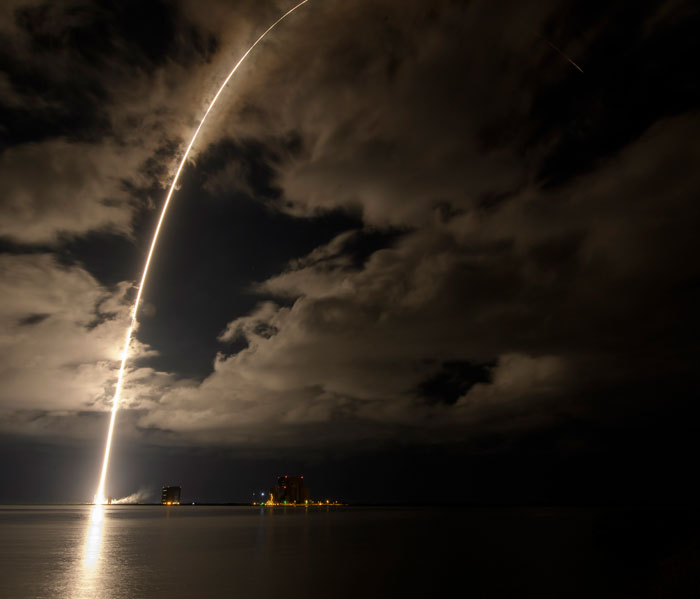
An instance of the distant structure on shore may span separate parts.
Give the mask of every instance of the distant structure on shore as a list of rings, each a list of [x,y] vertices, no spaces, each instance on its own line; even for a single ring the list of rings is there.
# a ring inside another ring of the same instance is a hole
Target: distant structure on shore
[[[276,486],[270,489],[269,499],[266,501],[254,502],[254,505],[275,506],[300,506],[304,507],[311,506],[321,506],[344,505],[336,501],[324,500],[326,501],[313,501],[310,497],[310,489],[304,486],[304,476],[282,476],[278,478]]]
[[[270,501],[274,504],[308,504],[310,500],[310,489],[304,487],[304,483],[303,476],[283,476],[278,478],[277,485],[270,490]]]
[[[179,505],[181,496],[181,486],[163,486],[161,496],[161,505]]]

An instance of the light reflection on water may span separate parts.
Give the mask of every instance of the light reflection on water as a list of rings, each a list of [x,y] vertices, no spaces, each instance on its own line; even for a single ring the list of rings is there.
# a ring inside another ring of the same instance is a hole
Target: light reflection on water
[[[102,541],[105,515],[104,505],[96,504],[91,509],[86,528],[82,559],[75,561],[73,571],[68,576],[67,584],[73,599],[94,598],[97,594],[96,581],[100,580],[101,556]]]
[[[83,568],[86,573],[92,572],[96,565],[100,555],[104,516],[104,507],[98,503],[92,508],[85,541],[84,546]]]
[[[641,593],[618,593],[619,589],[654,588],[665,562],[649,562],[642,571],[618,568],[619,555],[639,555],[640,536],[635,537],[633,548],[617,532],[624,515],[590,509],[473,508],[465,509],[415,508],[265,509],[240,507],[82,506],[0,506],[0,599],[166,599],[240,597],[306,599],[436,596],[455,584],[462,584],[465,596],[598,597],[645,596]],[[641,530],[655,519],[670,518],[669,514],[644,512],[630,516],[626,530]],[[676,576],[683,563],[678,557],[671,565]],[[686,514],[680,521],[684,530],[693,519]],[[681,548],[668,545],[691,565]],[[610,581],[619,571],[623,576],[612,587]],[[617,542],[614,554],[605,548]]]

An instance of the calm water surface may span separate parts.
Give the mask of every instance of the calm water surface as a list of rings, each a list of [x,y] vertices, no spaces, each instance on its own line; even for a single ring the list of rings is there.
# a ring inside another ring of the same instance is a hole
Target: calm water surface
[[[457,587],[459,597],[638,597],[697,596],[699,560],[697,519],[689,511],[571,508],[337,508],[325,509],[180,506],[106,506],[95,511],[91,506],[32,507],[0,506],[0,596],[4,599],[81,598],[255,598],[436,597]]]

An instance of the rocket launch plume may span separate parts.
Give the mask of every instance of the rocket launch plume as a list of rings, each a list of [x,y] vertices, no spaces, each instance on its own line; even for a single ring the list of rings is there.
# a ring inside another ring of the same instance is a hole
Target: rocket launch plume
[[[147,278],[151,261],[162,225],[170,202],[182,171],[200,131],[219,97],[238,68],[251,52],[264,38],[271,31],[283,20],[310,0],[303,0],[285,13],[260,35],[236,63],[219,88],[200,121],[189,143],[179,164],[169,189],[158,220],[144,266],[141,279],[131,313],[131,321],[126,333],[112,406],[102,468],[98,486],[94,499],[95,504],[106,503],[104,491],[110,456],[112,441],[123,382],[133,332],[137,324],[138,309]]]

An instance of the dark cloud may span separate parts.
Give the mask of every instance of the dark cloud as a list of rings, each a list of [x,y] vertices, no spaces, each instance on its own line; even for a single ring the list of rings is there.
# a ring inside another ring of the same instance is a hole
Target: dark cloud
[[[445,362],[438,372],[419,384],[418,390],[420,395],[429,404],[441,403],[454,404],[463,396],[467,394],[472,387],[478,383],[491,383],[490,365],[472,364],[468,362]]]

